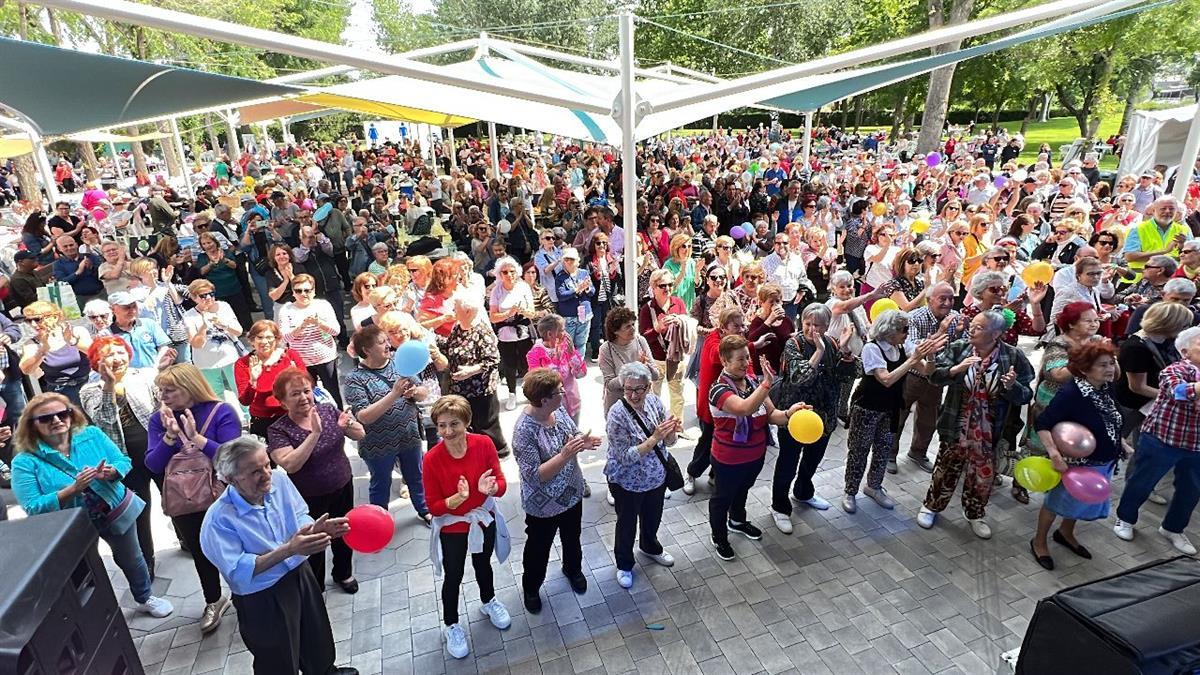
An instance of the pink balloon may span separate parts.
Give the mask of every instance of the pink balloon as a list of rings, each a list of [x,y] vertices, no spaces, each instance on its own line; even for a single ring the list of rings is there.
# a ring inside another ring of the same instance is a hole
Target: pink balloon
[[[1096,449],[1096,440],[1093,434],[1084,426],[1074,422],[1061,422],[1052,427],[1051,434],[1055,445],[1063,455],[1075,458],[1085,458],[1091,455]]]
[[[1062,476],[1062,484],[1070,495],[1079,501],[1088,504],[1098,504],[1107,501],[1111,494],[1111,484],[1107,477],[1095,469],[1086,467],[1070,467]]]
[[[353,550],[363,553],[375,553],[387,546],[393,536],[395,525],[389,512],[378,505],[364,504],[352,508],[347,514],[350,529],[343,537],[346,544]]]

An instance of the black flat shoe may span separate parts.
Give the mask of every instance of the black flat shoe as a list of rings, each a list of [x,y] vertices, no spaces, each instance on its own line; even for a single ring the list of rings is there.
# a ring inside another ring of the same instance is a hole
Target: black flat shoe
[[[1032,540],[1030,542],[1030,550],[1036,562],[1043,568],[1047,570],[1052,570],[1056,567],[1051,556],[1047,555],[1043,556],[1037,554]]]
[[[542,603],[540,596],[537,592],[531,593],[527,591],[523,591],[523,595],[524,605],[528,613],[533,614],[539,614],[542,609]]]
[[[1067,548],[1076,555],[1086,559],[1092,559],[1092,555],[1087,548],[1080,544],[1073,544],[1069,543],[1059,530],[1054,530],[1052,537],[1053,541]]]
[[[570,574],[564,573],[567,578],[572,589],[577,594],[583,594],[587,592],[588,584],[586,576],[580,571]]]
[[[348,594],[355,594],[359,589],[359,582],[355,579],[351,578],[351,579],[339,581],[334,581],[342,590]]]

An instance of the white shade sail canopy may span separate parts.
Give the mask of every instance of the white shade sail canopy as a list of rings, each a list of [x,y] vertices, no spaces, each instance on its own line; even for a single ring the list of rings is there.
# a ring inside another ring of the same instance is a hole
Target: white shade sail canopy
[[[1135,112],[1131,118],[1119,167],[1119,174],[1135,174],[1151,169],[1160,164],[1170,167],[1179,162],[1192,122],[1200,112],[1200,106],[1194,104],[1170,109]]]

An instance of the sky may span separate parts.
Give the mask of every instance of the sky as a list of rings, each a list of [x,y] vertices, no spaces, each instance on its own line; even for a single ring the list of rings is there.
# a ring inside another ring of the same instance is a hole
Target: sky
[[[371,20],[371,0],[352,0],[352,7],[350,19],[343,37],[348,40],[360,39],[365,35],[374,35]],[[431,0],[408,0],[414,13],[424,13],[432,10]]]

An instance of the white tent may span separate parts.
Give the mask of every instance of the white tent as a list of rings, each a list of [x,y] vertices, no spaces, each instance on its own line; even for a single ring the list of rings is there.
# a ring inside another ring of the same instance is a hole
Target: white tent
[[[1200,112],[1200,106],[1194,104],[1170,109],[1135,112],[1130,121],[1119,169],[1120,174],[1135,174],[1162,164],[1171,169],[1179,163],[1189,131],[1189,127]]]

